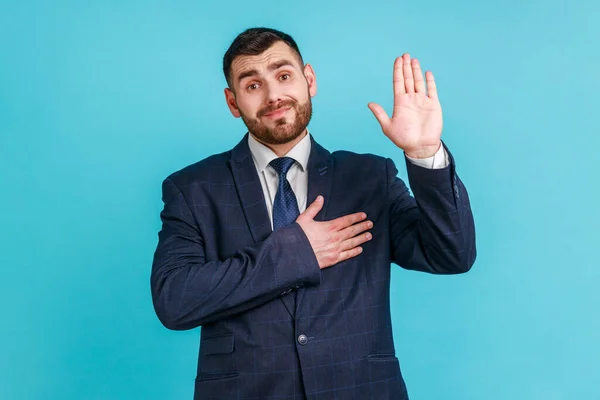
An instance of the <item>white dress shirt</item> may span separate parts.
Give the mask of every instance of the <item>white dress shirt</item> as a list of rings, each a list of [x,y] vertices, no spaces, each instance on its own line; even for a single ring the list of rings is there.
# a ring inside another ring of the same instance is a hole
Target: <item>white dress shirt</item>
[[[258,141],[257,141],[251,133],[248,137],[248,143],[260,180],[271,224],[273,227],[273,205],[278,188],[279,176],[273,167],[268,164],[278,157],[272,150]],[[287,174],[287,178],[296,197],[300,214],[304,212],[307,206],[308,180],[308,161],[311,150],[310,132],[305,137],[290,150],[285,156],[293,159],[296,161],[290,168]],[[434,156],[422,159],[415,159],[407,157],[414,164],[425,168],[434,169],[445,168],[448,164],[448,156],[443,146],[440,146],[440,148]]]

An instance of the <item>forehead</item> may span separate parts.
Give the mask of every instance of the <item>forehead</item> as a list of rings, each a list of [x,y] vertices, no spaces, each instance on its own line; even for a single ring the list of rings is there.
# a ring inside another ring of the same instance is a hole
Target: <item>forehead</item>
[[[236,57],[232,63],[231,69],[233,77],[235,77],[244,71],[251,70],[263,70],[273,63],[282,60],[287,60],[292,62],[295,67],[300,67],[298,57],[294,50],[285,43],[281,41],[278,41],[261,54],[252,56],[244,55]]]

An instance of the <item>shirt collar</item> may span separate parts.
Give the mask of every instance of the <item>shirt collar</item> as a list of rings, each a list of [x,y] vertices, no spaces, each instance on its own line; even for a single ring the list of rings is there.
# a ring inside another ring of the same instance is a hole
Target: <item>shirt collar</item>
[[[263,172],[272,160],[279,157],[269,148],[255,139],[252,134],[248,134],[248,144],[254,160],[260,172]],[[310,133],[308,131],[304,138],[293,147],[285,156],[292,158],[299,163],[303,171],[306,171],[311,149]]]

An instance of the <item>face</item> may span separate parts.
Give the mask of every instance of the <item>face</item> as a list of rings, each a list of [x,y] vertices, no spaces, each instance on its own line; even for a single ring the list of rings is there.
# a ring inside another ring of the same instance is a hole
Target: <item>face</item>
[[[230,110],[235,117],[241,117],[250,132],[263,143],[275,145],[291,142],[304,133],[312,115],[311,99],[316,93],[316,80],[311,65],[302,66],[293,50],[285,42],[278,41],[258,56],[239,56],[234,59],[231,69],[231,80],[232,88],[225,89],[226,100]]]

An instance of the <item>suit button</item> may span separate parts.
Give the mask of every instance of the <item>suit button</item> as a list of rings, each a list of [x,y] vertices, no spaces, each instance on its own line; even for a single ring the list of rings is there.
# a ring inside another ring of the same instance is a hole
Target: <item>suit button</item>
[[[308,343],[308,339],[306,335],[302,334],[298,336],[298,343],[302,345],[306,345]]]

